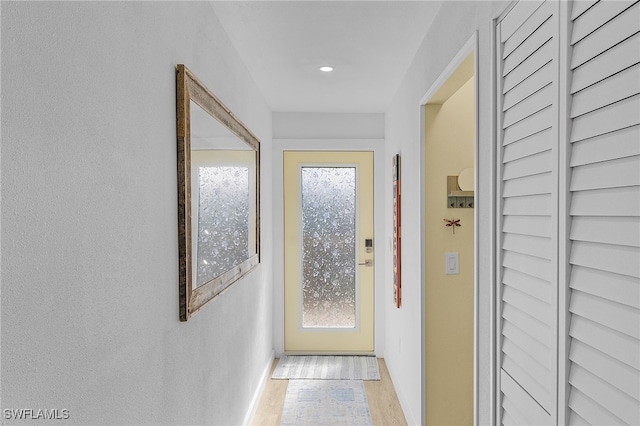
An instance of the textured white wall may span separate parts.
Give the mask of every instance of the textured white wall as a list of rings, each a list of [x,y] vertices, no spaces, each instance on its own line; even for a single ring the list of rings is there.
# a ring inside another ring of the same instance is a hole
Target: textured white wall
[[[69,409],[69,424],[238,424],[243,421],[272,352],[271,313],[271,113],[227,38],[210,6],[204,2],[55,2],[2,2],[2,148],[1,171],[2,320],[1,409]],[[178,322],[175,64],[185,63],[261,138],[263,145],[263,264],[187,323]]]
[[[507,6],[508,2],[471,1],[467,2],[445,2],[429,30],[386,115],[385,128],[388,157],[398,152],[402,155],[403,233],[402,237],[403,307],[397,310],[390,301],[386,306],[386,339],[385,358],[409,424],[421,424],[421,373],[423,369],[421,358],[422,330],[415,326],[421,322],[421,301],[424,294],[420,274],[424,259],[420,249],[421,243],[420,188],[421,137],[420,132],[420,100],[475,31],[478,31],[479,83],[479,156],[477,165],[479,174],[476,210],[479,223],[478,229],[479,249],[478,259],[479,271],[479,408],[478,424],[488,424],[490,412],[490,281],[490,232],[491,144],[491,21]],[[386,204],[386,223],[391,223],[392,214],[391,183],[385,191],[388,197]],[[393,234],[390,225],[387,229],[387,238]],[[386,280],[392,280],[391,270]]]
[[[273,117],[273,139],[384,139],[384,114],[380,113],[328,113],[284,112],[274,112]]]

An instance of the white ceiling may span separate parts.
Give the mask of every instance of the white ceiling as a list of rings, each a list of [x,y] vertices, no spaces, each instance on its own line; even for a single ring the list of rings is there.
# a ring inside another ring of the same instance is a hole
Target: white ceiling
[[[264,1],[213,1],[212,6],[229,37],[273,111],[282,112],[385,112],[430,25],[441,6],[441,1],[426,0],[418,1]],[[334,66],[335,70],[330,73],[319,72],[319,66],[327,64]]]

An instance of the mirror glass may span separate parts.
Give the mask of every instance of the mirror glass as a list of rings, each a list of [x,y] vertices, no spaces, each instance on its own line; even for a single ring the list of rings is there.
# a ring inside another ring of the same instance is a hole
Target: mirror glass
[[[255,216],[256,187],[249,184],[256,181],[256,152],[217,120],[212,120],[210,115],[197,104],[191,100],[191,203],[193,268],[192,277],[192,288],[197,288],[220,276],[225,272],[241,264],[256,253]]]
[[[177,88],[178,195],[179,280],[180,320],[186,321],[224,290],[252,270],[259,262],[259,209],[260,143],[253,133],[184,65],[178,65],[176,70]]]

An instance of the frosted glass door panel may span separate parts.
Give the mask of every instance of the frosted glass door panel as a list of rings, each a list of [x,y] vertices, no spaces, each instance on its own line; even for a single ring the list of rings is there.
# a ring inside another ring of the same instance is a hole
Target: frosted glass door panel
[[[355,328],[356,321],[356,167],[301,167],[302,191],[302,281],[302,328]]]
[[[249,226],[250,222],[249,211],[250,204],[249,191],[249,167],[199,166],[198,171],[198,209],[197,258],[197,269],[195,287],[203,285],[246,260],[250,255],[249,251],[250,231]]]

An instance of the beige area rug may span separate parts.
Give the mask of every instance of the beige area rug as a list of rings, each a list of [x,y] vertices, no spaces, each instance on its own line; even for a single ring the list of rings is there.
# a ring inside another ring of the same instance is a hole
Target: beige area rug
[[[345,380],[380,380],[380,376],[377,359],[373,356],[289,356],[283,355],[280,359],[278,364],[272,376],[273,379],[300,379]]]

